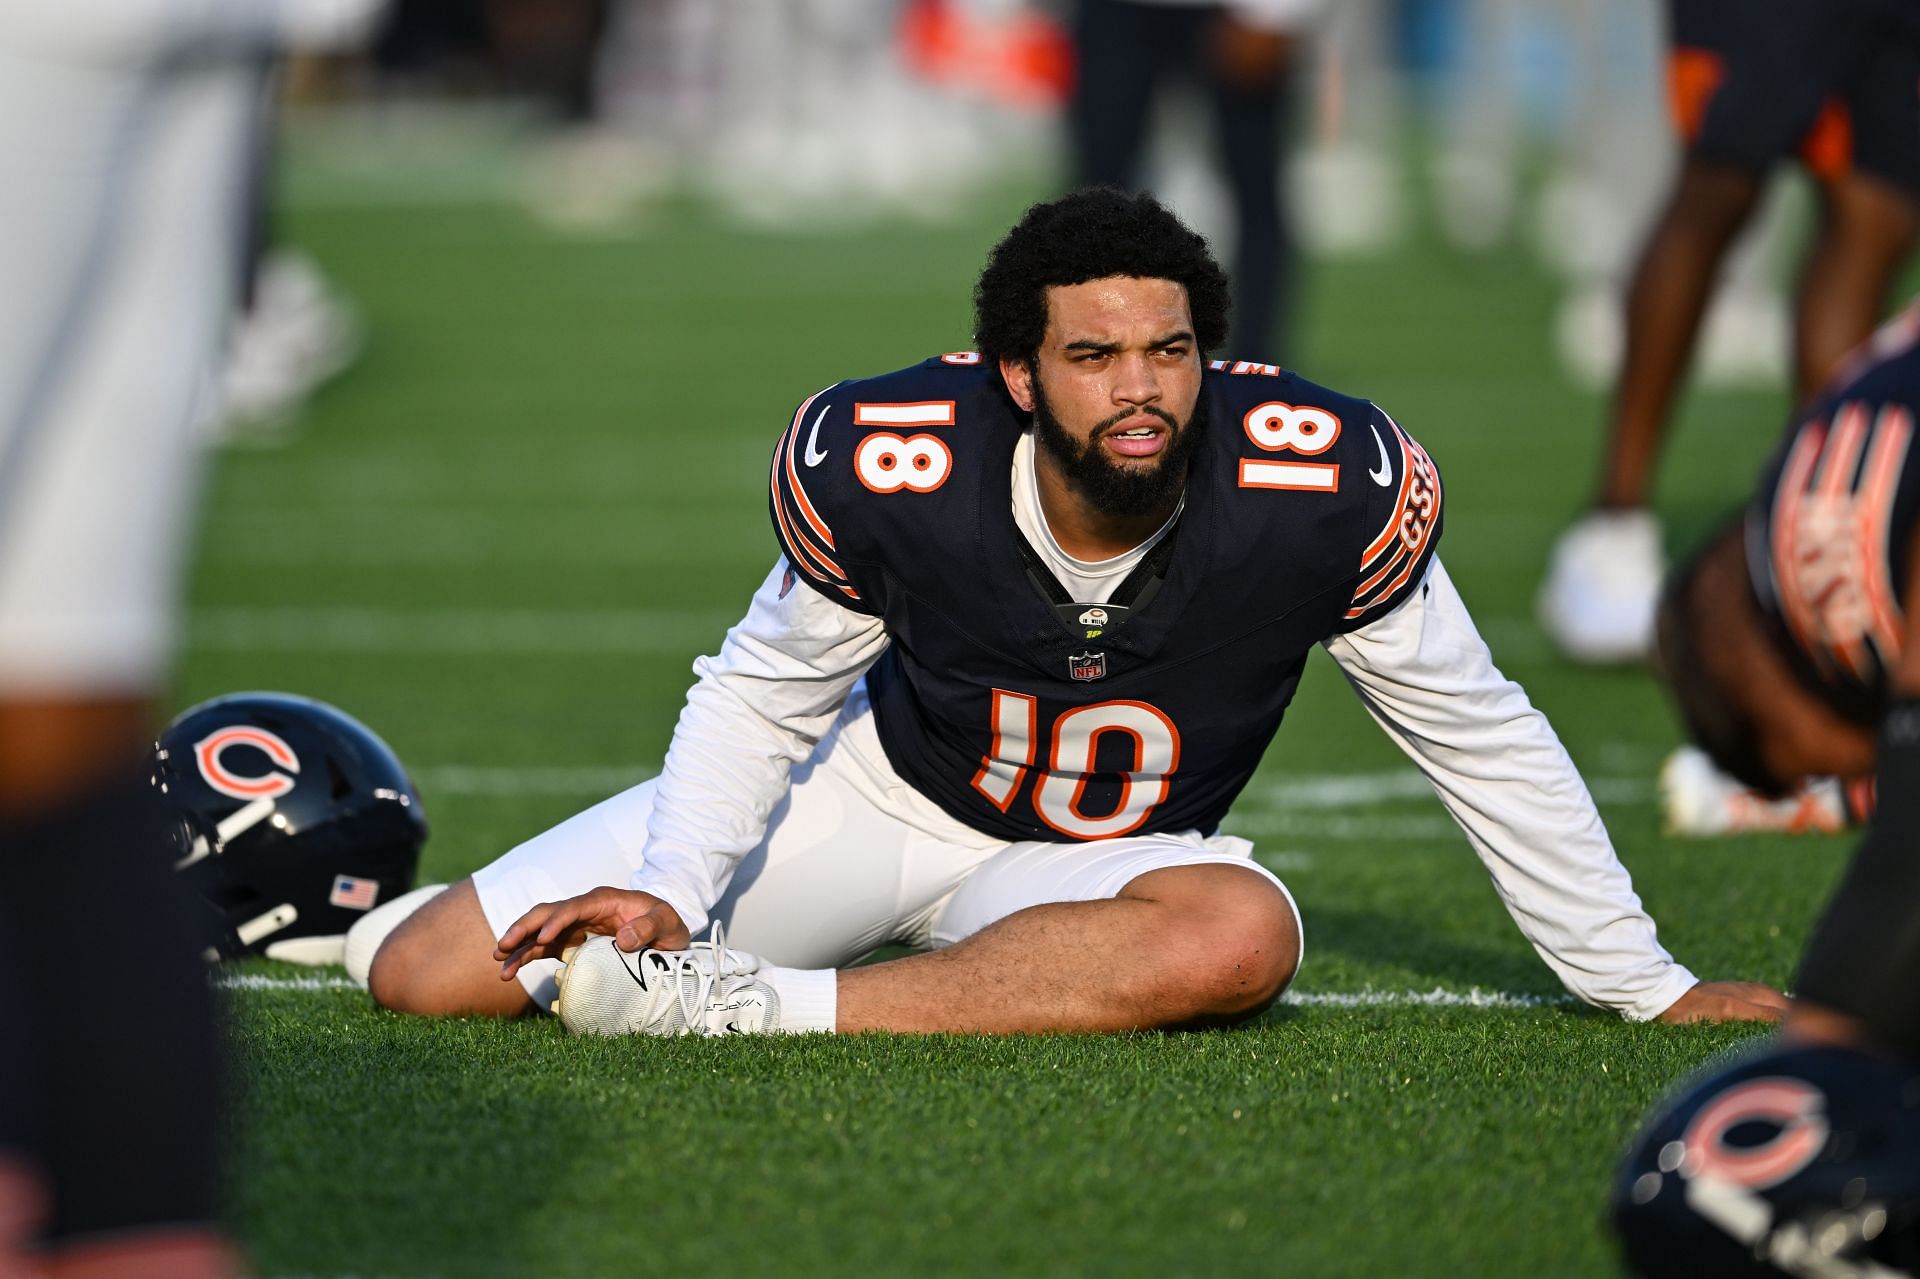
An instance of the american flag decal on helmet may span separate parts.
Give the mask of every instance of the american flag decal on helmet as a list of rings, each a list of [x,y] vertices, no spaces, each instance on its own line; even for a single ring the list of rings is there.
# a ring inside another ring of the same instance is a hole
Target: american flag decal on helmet
[[[336,875],[328,899],[330,904],[343,908],[364,911],[369,910],[378,902],[379,884],[377,880],[345,875]]]

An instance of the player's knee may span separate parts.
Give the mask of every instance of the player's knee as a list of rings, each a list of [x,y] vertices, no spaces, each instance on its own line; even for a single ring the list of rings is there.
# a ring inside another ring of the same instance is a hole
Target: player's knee
[[[425,949],[417,939],[409,937],[408,919],[382,940],[369,958],[365,980],[369,994],[379,1007],[399,1012],[429,1014],[440,1011],[425,998],[425,968],[430,961]]]
[[[1234,1016],[1255,1013],[1271,1005],[1293,980],[1303,954],[1299,923],[1290,902],[1278,888],[1262,880],[1257,888],[1237,896],[1230,907],[1217,911],[1207,934],[1206,956],[1202,971],[1211,975],[1208,1007],[1204,1011],[1218,1015]]]
[[[377,1004],[392,1011],[429,1016],[472,1014],[511,1016],[524,1012],[531,1005],[520,985],[498,980],[498,966],[492,960],[492,938],[470,881],[464,881],[442,894],[432,895],[408,916],[394,924],[372,954],[366,975],[369,992]]]
[[[1718,241],[1729,238],[1744,225],[1757,206],[1764,187],[1759,177],[1742,165],[1690,156],[1683,166],[1679,182],[1663,218],[1672,230]]]
[[[422,886],[377,907],[352,926],[346,934],[343,961],[349,976],[363,987],[368,985],[374,957],[387,939],[430,900],[448,888],[444,883]]]
[[[1178,912],[1173,924],[1182,940],[1172,958],[1182,986],[1172,1001],[1196,1021],[1236,1020],[1272,1005],[1294,977],[1303,951],[1298,918],[1286,893],[1257,869],[1215,863],[1151,873],[1128,887],[1141,895],[1156,899]]]

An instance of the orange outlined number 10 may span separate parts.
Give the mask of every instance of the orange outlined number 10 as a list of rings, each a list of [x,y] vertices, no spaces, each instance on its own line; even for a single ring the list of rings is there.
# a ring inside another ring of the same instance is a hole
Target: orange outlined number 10
[[[1146,823],[1153,809],[1165,800],[1180,758],[1180,734],[1171,719],[1156,707],[1142,701],[1119,700],[1074,707],[1053,722],[1047,764],[1034,783],[1032,801],[1036,814],[1051,828],[1073,839],[1112,838],[1130,833]],[[1035,762],[1038,734],[1037,698],[996,688],[993,693],[991,746],[971,784],[1003,813],[1011,806]],[[1120,800],[1110,813],[1090,815],[1082,806],[1103,736],[1117,735],[1131,745],[1131,764],[1121,773]]]

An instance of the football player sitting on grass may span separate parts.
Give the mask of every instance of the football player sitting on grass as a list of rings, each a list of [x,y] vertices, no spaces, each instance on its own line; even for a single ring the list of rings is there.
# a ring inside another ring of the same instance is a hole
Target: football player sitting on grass
[[[715,657],[702,658],[662,773],[509,852],[448,891],[421,890],[374,912],[349,935],[348,963],[385,1007],[425,1014],[514,1014],[551,1004],[571,1031],[606,1034],[771,1031],[1097,1031],[1234,1022],[1272,1005],[1299,968],[1304,933],[1289,890],[1219,825],[1277,730],[1314,645],[1324,645],[1381,726],[1424,770],[1539,955],[1578,997],[1637,1019],[1777,1018],[1786,1001],[1752,982],[1701,983],[1661,947],[1576,770],[1545,720],[1495,667],[1436,553],[1444,519],[1441,475],[1415,438],[1384,411],[1268,364],[1212,358],[1227,328],[1227,283],[1203,240],[1149,198],[1092,189],[1033,207],[992,253],[976,287],[976,351],[946,354],[894,373],[833,384],[801,401],[773,455],[769,505],[783,553]],[[889,942],[922,952],[871,966],[845,967]]]

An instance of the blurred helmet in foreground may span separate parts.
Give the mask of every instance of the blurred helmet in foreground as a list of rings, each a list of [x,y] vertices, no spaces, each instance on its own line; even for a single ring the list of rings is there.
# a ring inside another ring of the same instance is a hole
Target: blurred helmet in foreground
[[[1849,1049],[1772,1045],[1694,1082],[1641,1132],[1614,1180],[1612,1214],[1630,1272],[1648,1277],[1788,1276],[1881,1279],[1920,1274],[1920,1066]]]
[[[370,909],[410,889],[428,828],[418,794],[397,757],[374,732],[329,704],[283,693],[244,693],[209,700],[178,715],[155,742],[150,778],[170,818],[169,855],[178,874],[215,913],[220,935],[212,957],[231,958],[251,953],[303,963],[339,963],[347,929]]]

